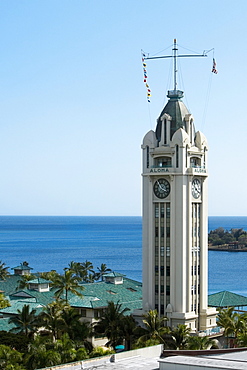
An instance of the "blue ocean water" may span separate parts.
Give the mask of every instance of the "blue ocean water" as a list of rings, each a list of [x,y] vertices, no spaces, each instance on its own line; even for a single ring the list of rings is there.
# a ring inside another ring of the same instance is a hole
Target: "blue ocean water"
[[[142,280],[142,234],[141,217],[103,217],[29,216],[0,216],[0,259],[12,268],[24,261],[28,261],[34,272],[54,269],[60,272],[72,261],[83,262],[87,260],[93,263],[95,270],[103,263],[113,270],[125,274],[130,278],[140,281]],[[247,252],[225,252],[209,251],[209,293],[227,290],[240,294],[247,295],[246,279],[247,275]],[[232,228],[242,228],[247,231],[247,217],[209,217],[209,230],[222,227],[228,230]]]

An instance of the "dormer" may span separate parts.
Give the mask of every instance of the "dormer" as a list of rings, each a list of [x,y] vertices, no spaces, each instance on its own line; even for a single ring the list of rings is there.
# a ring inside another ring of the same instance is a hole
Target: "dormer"
[[[118,284],[123,284],[123,278],[125,275],[115,272],[110,272],[112,273],[104,274],[103,276],[103,280],[108,283],[115,284],[115,285]]]
[[[31,273],[30,271],[34,269],[30,267],[27,262],[23,262],[18,266],[11,269],[14,270],[14,275],[30,275]]]
[[[35,278],[37,279],[30,280],[28,283],[28,289],[30,290],[34,290],[40,292],[46,292],[50,291],[50,287],[49,285],[51,282],[42,278]]]

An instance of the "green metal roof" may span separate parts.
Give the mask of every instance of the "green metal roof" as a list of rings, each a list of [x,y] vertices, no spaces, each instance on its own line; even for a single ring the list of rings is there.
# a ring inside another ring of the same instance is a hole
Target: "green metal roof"
[[[208,296],[208,305],[210,306],[223,308],[224,307],[234,307],[247,306],[247,297],[226,291],[223,291],[218,293],[212,294]]]
[[[102,308],[107,306],[109,301],[113,301],[115,303],[119,302],[122,306],[123,310],[125,307],[130,308],[129,314],[136,309],[142,309],[142,283],[126,278],[124,278],[122,284],[113,284],[109,282],[102,282],[88,283],[82,284],[83,288],[82,293],[83,297],[76,296],[69,293],[69,302],[71,306],[75,307],[90,308],[95,309]]]
[[[30,312],[32,309],[36,309],[38,314],[44,306],[39,303],[25,300],[22,301],[11,301],[11,305],[12,306],[1,309],[0,310],[1,313],[7,315],[12,315],[17,314],[17,311],[20,310],[20,311],[23,309],[24,305],[29,305],[30,309]],[[0,321],[1,323],[1,318]],[[4,328],[3,330],[5,330]]]
[[[49,280],[48,280],[38,277],[38,278],[31,280],[28,281],[28,283],[35,284],[47,284],[52,282]]]
[[[11,330],[12,329],[17,327],[17,325],[13,323],[9,323],[9,317],[5,317],[0,319],[0,331],[7,331],[7,332]]]
[[[27,265],[19,264],[21,265],[10,269],[15,270],[32,270],[34,269]]]
[[[113,271],[113,272],[103,274],[104,277],[122,277],[126,276],[126,275],[116,272]]]
[[[168,91],[168,95],[169,99],[167,103],[163,109],[157,121],[156,132],[156,137],[159,142],[161,139],[161,127],[162,123],[161,118],[165,113],[171,116],[172,120],[171,121],[171,138],[174,133],[180,128],[185,128],[185,123],[184,119],[187,114],[189,114],[189,112],[187,108],[181,99],[183,96],[183,92],[179,90],[171,90],[173,91]]]

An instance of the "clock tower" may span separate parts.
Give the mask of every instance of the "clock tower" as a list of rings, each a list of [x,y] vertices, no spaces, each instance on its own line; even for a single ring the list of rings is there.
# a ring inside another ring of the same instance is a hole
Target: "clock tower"
[[[143,312],[156,309],[160,315],[168,317],[168,325],[172,327],[185,323],[193,332],[210,329],[216,326],[216,312],[214,308],[208,308],[208,199],[208,168],[207,158],[208,146],[206,138],[200,131],[196,131],[194,125],[194,119],[182,101],[183,92],[176,89],[167,92],[168,101],[158,118],[155,131],[151,130],[144,137],[142,146],[143,154],[143,304]]]

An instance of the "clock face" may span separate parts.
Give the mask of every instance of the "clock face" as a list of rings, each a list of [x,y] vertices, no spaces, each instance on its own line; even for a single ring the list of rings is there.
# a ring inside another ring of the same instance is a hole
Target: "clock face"
[[[153,189],[154,193],[158,198],[163,199],[167,197],[169,195],[170,191],[170,183],[165,179],[158,179],[154,184]]]
[[[201,183],[199,179],[194,179],[192,182],[192,194],[195,199],[198,199],[200,197],[201,193]]]

